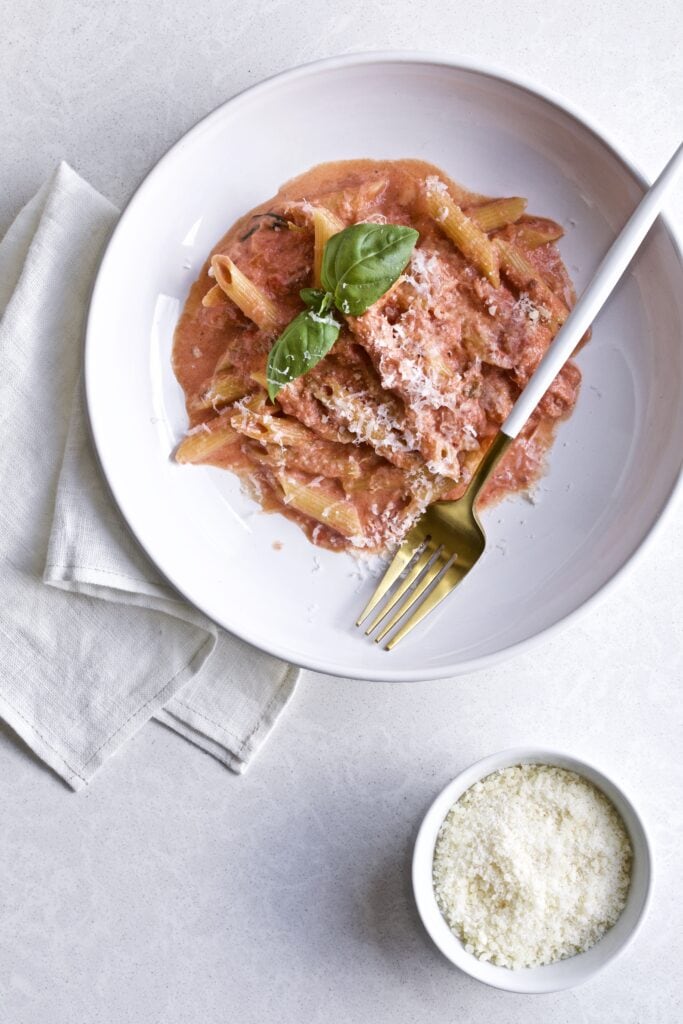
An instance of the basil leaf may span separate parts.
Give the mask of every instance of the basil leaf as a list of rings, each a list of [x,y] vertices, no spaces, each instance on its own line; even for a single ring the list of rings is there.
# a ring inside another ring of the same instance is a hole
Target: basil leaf
[[[311,308],[299,314],[285,329],[273,346],[269,354],[267,369],[267,384],[269,397],[272,401],[282,387],[305,373],[313,367],[330,351],[340,332],[340,325],[331,314],[321,315]]]
[[[419,235],[418,231],[410,227],[386,224],[360,223],[344,229],[329,239],[324,250],[321,274],[323,287],[333,294],[335,305],[341,312],[356,316],[361,314],[376,301],[393,285],[407,265]]]
[[[308,288],[300,289],[300,297],[304,303],[320,315],[323,315],[331,306],[333,297],[331,294],[320,289]]]

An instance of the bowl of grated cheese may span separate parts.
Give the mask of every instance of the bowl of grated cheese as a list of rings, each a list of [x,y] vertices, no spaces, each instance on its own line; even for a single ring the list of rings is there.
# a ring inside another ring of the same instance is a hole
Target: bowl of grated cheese
[[[476,979],[497,988],[528,994],[557,991],[581,984],[616,957],[631,942],[645,914],[651,890],[652,864],[649,841],[641,818],[622,789],[593,766],[564,753],[532,748],[504,750],[472,765],[446,786],[428,810],[416,839],[412,871],[414,893],[420,918],[434,943],[451,962]]]

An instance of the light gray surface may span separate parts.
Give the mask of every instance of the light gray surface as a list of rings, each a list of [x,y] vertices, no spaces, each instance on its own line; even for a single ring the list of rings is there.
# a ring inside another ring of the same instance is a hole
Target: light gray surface
[[[290,710],[248,775],[238,778],[158,725],[148,725],[81,795],[73,795],[0,726],[0,1019],[15,1024],[90,1024],[118,1022],[351,1022],[503,1021],[507,1024],[669,1024],[681,1019],[683,924],[680,873],[682,773],[680,769],[683,551],[680,504],[640,564],[593,615],[531,653],[480,675],[439,683],[384,685],[305,676]],[[498,0],[473,4],[398,2],[329,6],[305,0],[264,3],[52,3],[2,1],[0,231],[61,157],[119,204],[153,162],[196,119],[244,85],[303,60],[353,49],[423,47],[468,56],[532,78],[578,105],[653,176],[680,138],[683,91],[680,68],[683,16],[677,2],[660,3],[656,19],[634,1],[549,6],[521,1],[512,9]],[[612,773],[632,796],[652,829],[657,875],[652,911],[634,947],[585,988],[555,996],[518,997],[486,989],[457,972],[431,947],[415,916],[409,890],[409,853],[420,817],[438,789],[467,763],[496,749],[525,742],[563,747]],[[682,194],[670,207],[683,227]]]

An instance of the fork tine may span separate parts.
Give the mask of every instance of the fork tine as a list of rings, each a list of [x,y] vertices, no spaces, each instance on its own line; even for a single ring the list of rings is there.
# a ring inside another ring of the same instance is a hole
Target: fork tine
[[[463,571],[452,563],[446,570],[444,574],[435,587],[415,609],[413,613],[388,642],[385,646],[385,650],[391,651],[414,627],[443,601],[466,575],[469,569]],[[404,610],[404,614],[414,607],[426,588],[419,593]]]
[[[375,608],[408,565],[425,539],[424,531],[418,528],[419,523],[409,532],[398,549],[394,557],[356,623],[358,627]]]
[[[389,596],[386,602],[366,629],[365,634],[369,635],[389,613],[406,592],[419,578],[432,559],[440,552],[440,547],[436,552],[433,546],[427,544],[419,556],[413,563],[409,563],[409,570],[396,588]]]
[[[424,574],[415,588],[397,608],[389,621],[381,630],[375,638],[376,643],[381,642],[407,612],[421,597],[447,567],[449,563],[444,561],[443,557],[437,557]]]

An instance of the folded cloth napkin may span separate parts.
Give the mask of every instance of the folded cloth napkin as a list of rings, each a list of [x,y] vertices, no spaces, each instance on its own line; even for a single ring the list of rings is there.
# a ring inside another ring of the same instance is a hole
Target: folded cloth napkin
[[[294,690],[298,670],[257,651],[228,634],[183,601],[153,567],[126,528],[101,477],[88,434],[81,378],[83,329],[88,300],[99,257],[117,216],[116,209],[63,163],[32,201],[22,210],[0,245],[0,418],[2,422],[0,457],[0,562],[2,569],[0,620],[0,714],[31,748],[76,790],[86,784],[104,761],[152,716],[237,771],[244,771]]]

